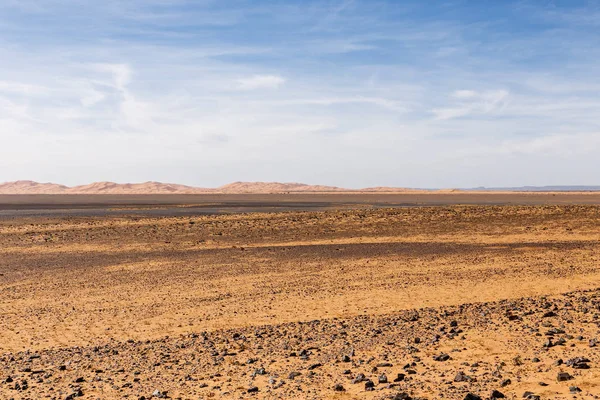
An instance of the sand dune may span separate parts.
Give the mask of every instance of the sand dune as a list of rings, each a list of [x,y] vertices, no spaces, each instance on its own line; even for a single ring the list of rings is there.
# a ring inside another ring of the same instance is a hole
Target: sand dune
[[[158,182],[132,183],[121,184],[113,182],[97,182],[85,185],[70,187],[53,183],[40,183],[32,181],[17,181],[0,184],[0,194],[189,194],[213,192],[215,189],[206,189],[177,184],[164,183]]]
[[[216,191],[226,193],[259,193],[304,192],[329,192],[348,191],[348,189],[338,188],[340,187],[317,185],[311,185],[299,183],[260,182],[236,182],[219,187]]]
[[[235,182],[216,188],[202,188],[176,184],[156,182],[134,183],[97,182],[85,185],[70,187],[53,183],[41,183],[24,180],[0,184],[0,194],[186,194],[209,193],[275,193],[298,192],[398,192],[408,190],[401,188],[381,188],[383,187],[353,190],[333,186],[313,185],[298,183],[261,182]]]
[[[22,181],[8,182],[0,184],[0,194],[55,194],[65,193],[69,188],[66,186],[53,183],[42,183],[26,180],[20,180]]]
[[[198,188],[184,185],[156,182],[149,182],[134,184],[128,183],[124,184],[120,184],[112,182],[97,182],[86,185],[73,187],[68,189],[66,193],[89,194],[100,194],[104,193],[109,194],[148,194],[171,193],[175,194],[196,193],[211,192],[211,189]]]

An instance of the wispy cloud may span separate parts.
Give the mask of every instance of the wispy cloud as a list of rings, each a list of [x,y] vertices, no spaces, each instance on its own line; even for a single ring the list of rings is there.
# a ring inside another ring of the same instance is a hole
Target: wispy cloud
[[[432,111],[436,118],[441,120],[471,116],[487,114],[501,110],[506,104],[509,94],[507,90],[496,90],[492,91],[478,92],[471,90],[463,90],[456,90],[452,95],[457,104],[450,107],[434,109]]]
[[[47,88],[41,86],[24,83],[18,82],[0,81],[0,93],[7,93],[23,95],[28,96],[38,95],[47,92]]]
[[[275,89],[279,87],[284,84],[286,80],[282,77],[277,75],[255,75],[250,77],[238,79],[238,88],[242,90],[269,89]]]

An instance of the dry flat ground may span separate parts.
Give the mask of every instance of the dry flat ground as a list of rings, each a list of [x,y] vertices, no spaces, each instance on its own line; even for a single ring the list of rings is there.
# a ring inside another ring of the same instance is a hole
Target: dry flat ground
[[[538,398],[547,399],[600,398],[600,356],[596,346],[600,323],[600,207],[591,205],[540,205],[536,206],[450,206],[172,217],[122,216],[0,219],[0,398],[104,399],[185,398],[417,399]]]

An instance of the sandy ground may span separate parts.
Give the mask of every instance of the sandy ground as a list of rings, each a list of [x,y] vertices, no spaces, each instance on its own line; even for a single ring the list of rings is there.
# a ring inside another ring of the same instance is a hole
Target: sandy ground
[[[27,218],[0,220],[0,398],[150,398],[155,397],[190,398],[394,398],[463,399],[469,394],[489,399],[493,389],[514,400],[531,391],[530,398],[593,398],[600,390],[599,355],[594,341],[599,335],[600,273],[600,206],[450,206],[206,216],[167,217]],[[433,360],[444,353],[450,357],[444,361]],[[568,373],[568,380],[558,380],[561,372]],[[571,360],[583,356],[590,361]]]

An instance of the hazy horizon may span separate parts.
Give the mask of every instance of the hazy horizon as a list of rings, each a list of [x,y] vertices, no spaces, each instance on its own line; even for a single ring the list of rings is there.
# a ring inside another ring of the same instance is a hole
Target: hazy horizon
[[[392,189],[396,189],[433,190],[450,190],[454,189],[461,190],[470,190],[474,191],[483,190],[500,191],[504,190],[511,191],[600,191],[600,185],[554,185],[536,186],[532,185],[497,187],[488,187],[484,186],[474,187],[396,187],[384,185],[377,185],[366,187],[346,187],[342,186],[325,184],[326,185],[303,182],[280,182],[248,181],[236,181],[213,187],[205,186],[188,185],[177,182],[160,182],[156,181],[132,182],[97,181],[74,185],[65,185],[60,182],[40,182],[29,180],[17,180],[4,182],[0,181],[0,189],[4,185],[22,182],[30,182],[42,185],[58,185],[65,186],[70,189],[79,187],[105,183],[118,185],[122,186],[127,185],[142,185],[147,184],[174,185],[188,186],[195,189],[204,189],[213,190],[237,184],[254,184],[258,185],[262,184],[289,185],[302,185],[315,187],[324,186],[340,189],[357,190],[382,187],[388,187]]]
[[[82,7],[72,0],[0,0],[0,183],[23,179],[74,186],[99,181],[132,182],[157,181],[214,188],[235,181],[292,182],[353,188],[384,186],[419,188],[454,188],[595,185],[600,145],[600,90],[598,34],[600,3],[596,1],[550,2],[520,1],[493,2],[457,1],[429,4],[418,1],[228,1],[144,0],[93,2]]]

